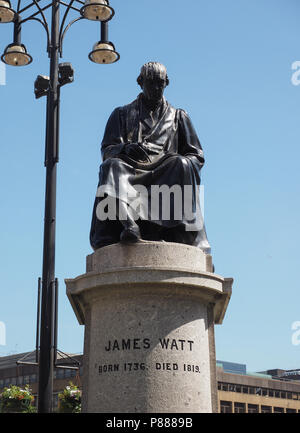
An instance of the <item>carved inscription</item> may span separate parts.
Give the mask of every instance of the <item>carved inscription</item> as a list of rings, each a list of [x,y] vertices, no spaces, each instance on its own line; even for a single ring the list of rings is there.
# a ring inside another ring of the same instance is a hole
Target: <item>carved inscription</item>
[[[133,350],[150,349],[152,345],[151,339],[147,338],[142,339],[138,338],[132,338],[134,339],[109,340],[105,346],[105,351],[126,350]],[[162,349],[179,350],[187,350],[192,351],[193,347],[194,341],[190,340],[181,339],[159,338],[157,343],[159,344]]]
[[[157,345],[162,350],[166,350],[171,353],[177,351],[185,351],[189,353],[193,351],[194,344],[193,340],[166,338],[159,338],[153,341],[149,338],[124,338],[120,339],[108,340],[104,347],[105,352],[136,351],[148,350]],[[124,362],[120,363],[104,363],[96,364],[95,366],[98,370],[98,374],[122,372],[131,373],[153,369],[156,371],[173,372],[200,373],[200,366],[195,364],[172,362],[155,362],[147,364],[143,362]]]

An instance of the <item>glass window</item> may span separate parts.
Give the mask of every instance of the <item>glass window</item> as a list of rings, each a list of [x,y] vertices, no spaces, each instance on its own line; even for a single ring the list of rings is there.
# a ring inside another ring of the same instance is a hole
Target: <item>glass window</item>
[[[296,413],[296,409],[288,408],[286,409],[286,413]]]
[[[235,385],[231,384],[228,385],[228,390],[231,392],[235,392],[236,389]]]
[[[280,394],[280,397],[286,399],[287,397],[286,396],[286,392],[282,391]]]
[[[19,385],[19,386],[23,384],[24,377],[22,376],[18,376],[17,379],[17,385]]]
[[[280,407],[274,407],[274,413],[284,413],[284,408]]]
[[[30,383],[34,383],[37,382],[37,374],[31,374],[30,377]]]
[[[25,385],[29,384],[29,375],[25,375],[27,376],[24,376],[24,383]]]
[[[258,405],[250,404],[248,404],[248,413],[259,413],[259,410]]]
[[[248,394],[249,390],[248,391],[248,387],[244,387],[246,386],[242,387],[242,392],[246,394]]]
[[[235,390],[235,391],[240,393],[241,391],[241,386],[240,385],[236,385]]]
[[[246,407],[245,403],[234,402],[234,413],[246,413]]]
[[[61,379],[64,378],[64,369],[60,368],[58,368],[57,371],[57,379]]]
[[[220,405],[221,413],[232,413],[232,402],[224,401],[220,401]]]
[[[267,396],[268,394],[268,390],[264,388],[262,390],[262,394],[263,396]]]
[[[255,388],[253,387],[249,387],[249,394],[254,394],[255,392]]]
[[[56,409],[58,406],[58,395],[56,392],[54,395],[53,393],[52,404],[53,404],[53,408]]]
[[[272,397],[274,396],[274,391],[273,390],[269,390],[268,393],[269,396]]]
[[[279,391],[275,391],[275,396],[276,398],[280,398],[280,392]]]
[[[0,379],[0,388],[3,388],[4,384],[4,380],[2,379]]]
[[[224,383],[222,385],[222,390],[224,391],[228,391],[228,384]]]
[[[273,407],[269,406],[262,405],[261,408],[261,413],[272,413],[272,408]]]
[[[65,371],[65,378],[70,378],[71,376],[71,371],[72,370],[68,369],[66,370]]]
[[[11,383],[12,385],[16,385],[17,383],[17,379],[18,378],[15,377],[11,378]]]

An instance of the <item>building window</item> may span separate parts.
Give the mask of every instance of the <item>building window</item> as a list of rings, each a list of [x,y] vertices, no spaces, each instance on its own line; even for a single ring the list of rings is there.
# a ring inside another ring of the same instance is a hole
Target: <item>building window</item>
[[[249,394],[255,394],[255,388],[253,387],[249,387]]]
[[[56,409],[57,409],[58,405],[58,393],[54,393],[56,394],[53,394],[52,400],[53,408]]]
[[[27,376],[24,376],[24,384],[27,385],[29,384],[29,375],[25,375]]]
[[[286,396],[286,392],[283,392],[282,390],[280,397],[284,399],[288,398]]]
[[[6,378],[4,382],[4,386],[7,387],[9,387],[11,383],[11,378]]]
[[[245,403],[234,402],[234,413],[246,413],[246,408]]]
[[[267,396],[268,394],[268,390],[264,388],[262,390],[262,394],[263,396]]]
[[[261,408],[261,413],[272,413],[272,408],[273,407],[269,406],[262,405]]]
[[[23,383],[24,377],[22,376],[18,376],[17,379],[17,384],[18,386],[23,385]]]
[[[30,383],[34,383],[37,382],[37,374],[31,374],[29,377]]]
[[[272,397],[274,396],[274,391],[273,390],[269,390],[268,393],[269,396]]]
[[[221,387],[222,391],[228,391],[228,384],[224,383],[222,383],[222,389]]]
[[[280,398],[280,392],[279,391],[275,391],[275,396],[276,398]]]
[[[248,404],[248,413],[259,413],[259,410],[258,405],[250,404]]]
[[[70,378],[71,376],[71,372],[73,372],[69,369],[66,369],[65,372],[65,378]]]
[[[228,391],[233,392],[237,391],[236,390],[236,386],[232,384],[229,384],[228,387]]]
[[[63,379],[64,377],[64,369],[62,368],[58,368],[56,373],[57,373],[56,375],[57,379]]]
[[[232,413],[232,402],[226,401],[220,401],[220,412],[223,413]]]
[[[288,408],[286,409],[286,413],[296,413],[296,409]]]
[[[242,392],[246,394],[250,393],[249,392],[249,390],[247,386],[243,386],[242,388]]]
[[[284,408],[280,407],[274,407],[274,413],[284,413]]]

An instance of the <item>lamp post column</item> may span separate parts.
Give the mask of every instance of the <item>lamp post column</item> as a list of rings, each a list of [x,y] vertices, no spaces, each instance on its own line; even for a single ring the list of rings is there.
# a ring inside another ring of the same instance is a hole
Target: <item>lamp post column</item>
[[[58,64],[59,54],[59,4],[58,0],[54,0],[52,7],[52,16],[50,54],[50,80],[47,98],[46,135],[46,149],[45,154],[46,176],[45,208],[44,225],[43,267],[42,278],[41,328],[39,370],[38,413],[48,413],[52,411],[53,378],[54,356],[54,319],[55,311],[54,304],[55,298],[54,294],[55,288],[55,238],[56,216],[56,187],[58,152],[58,124],[59,102]]]

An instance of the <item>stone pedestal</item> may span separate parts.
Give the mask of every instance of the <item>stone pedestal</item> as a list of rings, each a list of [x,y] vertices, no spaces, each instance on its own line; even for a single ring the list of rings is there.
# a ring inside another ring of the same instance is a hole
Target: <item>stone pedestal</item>
[[[87,273],[76,278],[66,280],[67,294],[80,324],[85,324],[83,386],[83,411],[106,413],[160,413],[217,412],[216,363],[214,341],[214,323],[222,323],[231,293],[232,281],[212,273],[211,256],[205,255],[200,249],[182,244],[143,241],[132,245],[116,244],[99,249],[87,258]]]

